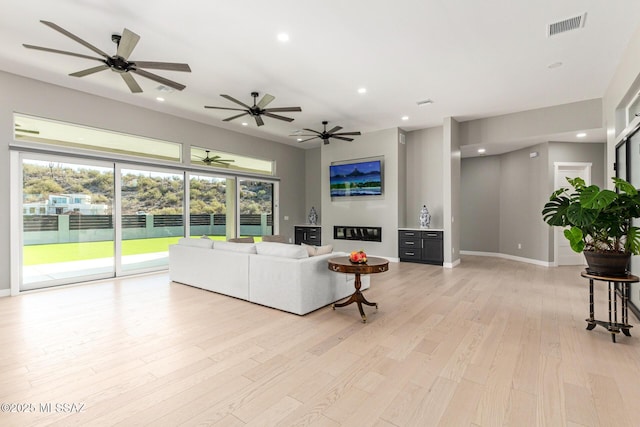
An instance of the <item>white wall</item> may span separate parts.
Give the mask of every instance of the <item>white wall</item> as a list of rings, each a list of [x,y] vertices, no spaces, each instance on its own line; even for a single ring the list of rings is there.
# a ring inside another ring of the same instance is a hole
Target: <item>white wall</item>
[[[322,225],[322,213],[321,190],[321,147],[316,148],[305,150],[305,212],[308,214],[312,207],[314,207],[318,215],[318,224]],[[305,217],[304,223],[307,223],[307,217]]]
[[[13,113],[16,112],[120,132],[194,145],[266,159],[277,160],[277,175],[281,178],[280,189],[280,232],[293,238],[293,224],[306,221],[305,202],[305,153],[302,149],[238,133],[112,100],[29,79],[0,71],[0,136],[0,148],[4,153],[0,158],[0,200],[9,200],[9,147],[13,134]],[[9,238],[4,238],[0,244],[0,289],[9,289],[10,265]],[[9,236],[9,214],[11,206],[4,202],[0,208],[0,235]],[[291,217],[289,223],[282,220],[284,215]]]
[[[460,146],[460,127],[458,122],[451,117],[444,118],[443,158],[442,156],[443,168],[443,219],[444,217],[443,229],[444,265],[450,267],[454,266],[459,262],[460,246],[460,168],[461,161]]]
[[[399,132],[397,127],[361,135],[352,142],[332,141],[330,145],[322,145],[321,166],[322,230],[322,244],[333,243],[334,249],[340,251],[365,250],[368,254],[394,258],[398,257],[397,241],[398,215],[399,157],[398,138]],[[384,156],[384,195],[379,197],[357,197],[332,200],[330,196],[329,167],[332,162],[363,159],[377,156]],[[333,240],[333,229],[334,225],[351,226],[369,226],[382,227],[382,243],[341,240]]]

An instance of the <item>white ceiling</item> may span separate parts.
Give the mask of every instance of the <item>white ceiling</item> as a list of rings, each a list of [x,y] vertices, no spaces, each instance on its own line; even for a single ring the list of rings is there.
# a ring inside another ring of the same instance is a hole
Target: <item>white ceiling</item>
[[[444,117],[451,116],[462,121],[602,97],[625,49],[640,20],[640,2],[633,0],[484,0],[323,0],[222,1],[114,0],[9,0],[3,4],[0,16],[0,69],[40,80],[280,142],[301,146],[290,134],[303,128],[322,129],[321,121],[326,120],[347,130],[367,132],[394,127],[411,130],[441,125]],[[110,36],[126,27],[142,37],[129,60],[181,62],[189,63],[193,72],[152,71],[186,85],[186,90],[160,94],[157,82],[135,77],[145,92],[132,95],[121,78],[110,70],[76,79],[67,75],[97,65],[94,61],[23,48],[23,43],[64,50],[95,56],[93,52],[39,22],[49,20],[110,54],[116,51]],[[251,91],[273,94],[276,98],[268,107],[302,106],[301,113],[281,113],[296,119],[290,124],[266,117],[264,126],[258,128],[253,120],[221,122],[235,113],[202,108],[206,105],[237,107],[218,95],[227,94],[249,104]],[[585,28],[547,38],[548,24],[587,12]],[[551,135],[549,140],[575,140],[574,135]],[[276,38],[281,31],[289,34],[290,41],[283,43]],[[604,140],[604,129],[599,129],[589,137]],[[418,107],[416,102],[432,98],[433,105]],[[359,87],[367,87],[367,94],[358,94]],[[563,64],[557,68],[547,68],[556,61]],[[523,147],[532,142],[513,141]],[[163,95],[165,103],[154,100]],[[319,146],[307,142],[304,147]]]

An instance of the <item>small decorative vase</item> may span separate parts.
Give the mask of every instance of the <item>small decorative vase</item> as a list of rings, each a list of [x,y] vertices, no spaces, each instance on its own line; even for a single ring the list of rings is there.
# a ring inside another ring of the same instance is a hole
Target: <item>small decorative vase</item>
[[[424,204],[422,208],[421,208],[419,216],[420,228],[429,228],[430,220],[431,216],[428,210]]]
[[[317,225],[317,222],[318,218],[317,213],[314,207],[312,206],[308,216],[308,220],[309,224],[313,225]]]

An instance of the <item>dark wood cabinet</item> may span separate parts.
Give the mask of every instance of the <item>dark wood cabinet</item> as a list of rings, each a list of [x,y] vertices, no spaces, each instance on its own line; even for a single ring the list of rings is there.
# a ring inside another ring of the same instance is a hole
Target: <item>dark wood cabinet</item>
[[[414,262],[438,265],[443,265],[443,232],[439,230],[399,230],[398,241],[398,250],[400,261]]]
[[[319,246],[321,245],[321,227],[317,226],[295,226],[294,230],[295,238],[295,244],[299,245],[303,243],[310,245]]]

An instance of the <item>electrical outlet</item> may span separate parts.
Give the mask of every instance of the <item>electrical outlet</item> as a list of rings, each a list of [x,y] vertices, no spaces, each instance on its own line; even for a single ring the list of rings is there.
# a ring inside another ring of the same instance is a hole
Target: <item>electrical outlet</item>
[[[522,249],[522,244],[520,243],[518,243],[517,247],[518,245],[518,249]]]
[[[284,219],[286,221],[290,220],[289,219],[289,216],[286,216],[285,214]]]

